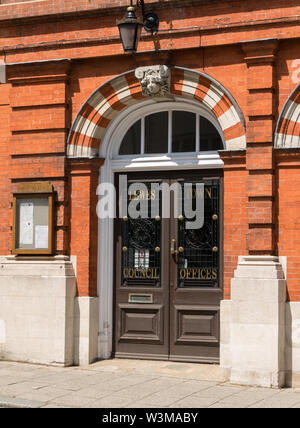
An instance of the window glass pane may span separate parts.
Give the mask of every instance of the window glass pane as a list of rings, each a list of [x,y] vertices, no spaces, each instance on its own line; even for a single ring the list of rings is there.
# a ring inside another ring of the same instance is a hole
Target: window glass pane
[[[43,250],[48,249],[49,237],[49,204],[48,197],[43,198],[18,198],[16,204],[16,248],[24,250]]]
[[[218,131],[215,127],[210,121],[203,117],[200,117],[200,151],[208,151],[221,150],[223,149],[223,145],[221,137]]]
[[[178,254],[178,287],[219,287],[219,267],[220,256],[219,252],[214,250],[220,247],[219,224],[215,216],[218,218],[220,209],[219,202],[219,181],[210,180],[190,182],[190,189],[185,192],[185,199],[192,199],[191,204],[194,211],[199,203],[204,202],[204,223],[200,228],[192,229],[187,228],[187,221],[195,222],[196,216],[192,219],[184,218],[177,223],[178,236],[178,247],[182,247],[183,251]],[[186,201],[183,197],[182,204],[182,212],[184,212],[184,205]],[[183,190],[184,185],[189,183],[186,181],[180,184]]]
[[[145,154],[168,153],[168,112],[159,112],[146,117],[145,120]]]
[[[141,132],[141,120],[140,120],[134,124],[128,131],[124,138],[120,147],[119,154],[121,155],[140,154]]]
[[[150,182],[137,184],[139,180],[136,182],[132,181],[128,183],[128,196],[127,200],[128,208],[134,199],[139,206],[140,215],[137,219],[130,216],[130,208],[128,211],[129,218],[122,220],[122,260],[121,279],[123,287],[161,287],[161,242],[162,222],[158,221],[154,218],[141,218],[147,216],[151,211],[153,202],[156,201],[154,210],[156,215],[162,216],[162,192],[157,188],[153,189]],[[135,190],[130,189],[131,185],[136,185]],[[156,183],[158,187],[160,183]]]
[[[174,111],[172,117],[172,124],[173,132],[172,136],[173,140],[172,145],[172,152],[195,152],[196,148],[196,116],[194,113],[181,111]]]

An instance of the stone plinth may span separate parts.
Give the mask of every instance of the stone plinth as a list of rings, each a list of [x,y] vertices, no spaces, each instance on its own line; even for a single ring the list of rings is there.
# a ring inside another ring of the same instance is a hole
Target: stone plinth
[[[269,256],[247,256],[239,258],[238,266],[231,283],[231,300],[222,302],[221,309],[221,366],[226,369],[232,383],[270,387],[282,387],[285,383],[285,319],[286,297],[286,283],[283,270],[278,258]]]
[[[73,365],[73,347],[74,301],[76,289],[76,280],[72,264],[69,258],[63,256],[51,257],[20,257],[9,256],[0,258],[0,359],[59,365]]]

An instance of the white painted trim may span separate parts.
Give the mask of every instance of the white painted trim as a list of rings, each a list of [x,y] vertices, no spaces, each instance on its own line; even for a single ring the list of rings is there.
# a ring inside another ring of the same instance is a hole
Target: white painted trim
[[[158,102],[148,99],[137,104],[132,105],[123,110],[114,121],[110,123],[107,129],[103,140],[101,143],[99,156],[106,159],[109,157],[110,159],[122,157],[118,155],[120,146],[123,138],[126,133],[135,122],[150,114],[160,111],[180,110],[193,112],[204,117],[214,125],[220,134],[225,150],[226,148],[226,143],[224,138],[222,129],[219,122],[209,109],[195,100],[189,99],[176,98],[172,101],[166,101]],[[109,143],[113,140],[114,144]]]
[[[152,100],[147,100],[133,106],[126,108],[109,126],[100,148],[99,156],[105,159],[104,165],[100,168],[99,183],[114,183],[114,176],[116,172],[141,170],[145,171],[156,170],[194,169],[223,168],[223,163],[218,152],[178,153],[174,154],[158,155],[120,156],[118,154],[123,137],[128,130],[136,121],[144,116],[158,111],[175,110],[192,111],[205,117],[212,122],[219,131],[225,145],[223,134],[219,124],[216,119],[203,105],[192,100],[179,100],[158,103]],[[112,351],[113,331],[113,297],[114,223],[113,219],[99,219],[98,246],[99,250],[98,259],[98,293],[100,306],[99,311],[99,327],[98,358],[103,359],[110,359]]]
[[[280,114],[277,124],[275,132],[274,145],[275,148],[296,148],[300,146],[300,142],[299,135],[295,134],[296,135],[290,135],[285,133],[285,130],[281,129],[282,123],[282,119],[285,119],[287,121],[291,121],[296,123],[300,123],[300,108],[299,104],[293,101],[294,95],[299,91],[300,83],[293,91],[287,100]]]

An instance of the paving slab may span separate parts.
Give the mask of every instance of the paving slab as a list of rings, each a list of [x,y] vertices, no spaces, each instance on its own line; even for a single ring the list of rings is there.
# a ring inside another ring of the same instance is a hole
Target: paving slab
[[[227,400],[231,400],[229,399],[236,394],[246,390],[246,388],[244,387],[236,387],[220,385],[216,385],[216,386],[206,389],[200,392],[194,393],[194,397],[199,399],[202,400],[208,400],[212,399],[216,402],[221,400],[227,398]]]
[[[27,400],[16,398],[14,398],[0,397],[0,408],[39,408],[45,405],[45,403],[43,402],[37,401]]]
[[[92,403],[95,399],[96,398],[88,397],[83,395],[78,392],[73,392],[75,393],[70,393],[53,399],[52,401],[51,399],[51,403],[53,403],[56,405],[60,405],[74,407],[79,408],[85,407]]]
[[[300,389],[285,389],[281,390],[232,385],[227,382],[220,367],[215,365],[177,363],[162,361],[119,360],[115,359],[96,363],[83,367],[53,367],[22,363],[0,362],[0,407],[37,408],[75,408],[79,407],[92,408],[222,408],[274,408],[278,407],[291,408],[300,408]]]
[[[274,396],[273,396],[260,401],[255,404],[250,406],[250,408],[291,408],[296,405],[300,405],[300,394],[295,392],[296,393],[287,393],[283,391],[282,391]]]
[[[27,400],[48,402],[58,398],[66,395],[69,394],[69,391],[61,389],[53,388],[52,386],[48,386],[38,390],[34,390],[26,392],[18,392],[15,397],[22,398],[23,398]]]
[[[242,403],[226,403],[218,402],[214,404],[208,407],[211,408],[222,408],[227,409],[236,408],[240,409],[247,408],[247,406]]]
[[[106,397],[91,401],[90,402],[89,404],[83,406],[83,407],[88,408],[123,408],[127,406],[132,406],[133,401],[132,399],[125,396],[124,397],[120,397],[115,395],[111,395]]]
[[[207,408],[217,402],[217,400],[212,397],[208,398],[201,399],[201,398],[200,398],[192,396],[179,400],[176,401],[167,407],[172,408]]]
[[[45,387],[47,387],[47,385],[45,384],[32,381],[24,381],[26,382],[21,382],[6,386],[0,388],[2,395],[4,394],[8,396],[14,396],[19,395],[23,393],[27,393],[32,391],[36,391]]]
[[[226,375],[219,365],[209,364],[181,363],[165,361],[139,360],[121,359],[114,359],[112,364],[112,360],[108,360],[95,363],[85,367],[86,370],[97,370],[101,371],[109,369],[115,371],[120,371],[129,370],[132,372],[155,375],[179,378],[204,380],[208,381],[225,382],[227,379]]]

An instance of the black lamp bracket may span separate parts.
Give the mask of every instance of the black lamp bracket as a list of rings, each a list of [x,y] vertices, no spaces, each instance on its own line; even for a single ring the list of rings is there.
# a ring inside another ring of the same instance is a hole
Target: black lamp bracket
[[[137,0],[137,5],[141,10],[143,18],[145,15],[145,7],[144,0]]]
[[[143,18],[144,28],[146,32],[154,34],[158,31],[159,23],[159,19],[158,17],[155,13],[151,12],[149,13],[145,13],[145,7],[144,0],[137,0],[137,5],[141,10],[141,11]],[[132,0],[131,1],[131,7],[132,5]]]

